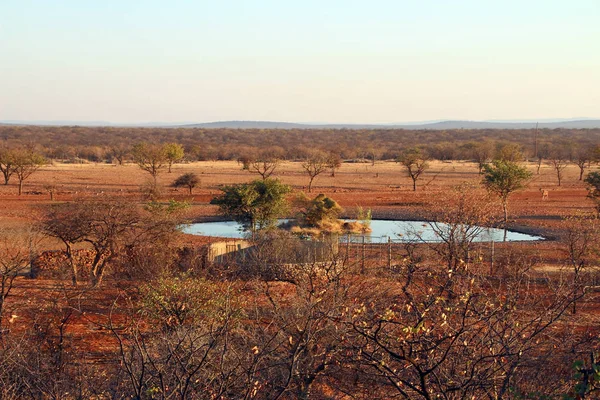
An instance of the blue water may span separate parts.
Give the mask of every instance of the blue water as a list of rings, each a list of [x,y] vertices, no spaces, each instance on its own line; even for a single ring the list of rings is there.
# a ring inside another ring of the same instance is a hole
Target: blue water
[[[364,241],[370,243],[385,243],[389,240],[399,242],[419,241],[424,242],[440,242],[441,238],[434,230],[429,222],[422,221],[371,220],[371,233],[356,235],[342,235],[339,240],[346,242],[349,237],[351,242],[360,242]],[[190,224],[183,229],[183,233],[206,236],[233,238],[243,238],[248,235],[236,221],[222,221],[220,222],[209,222]],[[493,228],[481,228],[478,235],[473,241],[477,242],[504,241],[504,230]],[[534,241],[545,240],[541,237],[512,231],[508,231],[506,241]],[[446,225],[437,223],[438,227],[443,230]]]

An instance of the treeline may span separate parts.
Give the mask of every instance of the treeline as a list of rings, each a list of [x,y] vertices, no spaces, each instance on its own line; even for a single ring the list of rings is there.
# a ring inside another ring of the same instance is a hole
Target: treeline
[[[526,158],[536,158],[552,148],[559,147],[566,150],[568,158],[573,162],[578,151],[594,148],[600,143],[600,129],[547,129],[497,130],[493,129],[477,130],[414,130],[392,129],[370,130],[330,129],[292,129],[288,130],[266,129],[237,129],[92,127],[69,126],[53,127],[29,126],[0,126],[0,143],[5,145],[36,146],[48,159],[73,160],[87,160],[91,162],[111,161],[124,155],[130,160],[129,149],[139,142],[159,143],[177,143],[183,146],[188,160],[237,160],[242,157],[267,151],[272,157],[291,160],[304,158],[314,149],[337,153],[344,160],[355,159],[383,160],[396,159],[405,148],[417,146],[425,150],[430,157],[438,160],[475,159],[478,145],[485,143],[492,146],[495,152],[500,152],[507,144],[516,145]]]

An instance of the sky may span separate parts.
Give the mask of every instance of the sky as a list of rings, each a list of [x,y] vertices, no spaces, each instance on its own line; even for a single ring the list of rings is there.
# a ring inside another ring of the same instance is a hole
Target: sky
[[[219,1],[143,0],[0,0],[0,120],[41,121],[104,121],[116,123],[176,122],[205,122],[227,120],[257,120],[332,123],[394,123],[451,119],[472,120],[510,120],[600,117],[600,0],[439,0],[403,1],[305,0],[299,1],[223,0]]]

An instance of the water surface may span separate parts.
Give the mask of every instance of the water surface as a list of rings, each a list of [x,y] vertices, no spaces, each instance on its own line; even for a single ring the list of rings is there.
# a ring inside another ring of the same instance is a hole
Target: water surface
[[[371,232],[366,234],[341,235],[339,239],[345,243],[348,239],[352,242],[383,243],[390,241],[399,242],[419,241],[428,242],[438,242],[442,240],[439,234],[433,229],[432,224],[425,221],[409,221],[379,220],[373,219],[371,223]],[[218,222],[206,222],[187,225],[183,230],[186,233],[197,235],[233,238],[245,238],[247,234],[239,223],[232,221],[220,221]],[[504,241],[504,230],[495,228],[477,228],[478,235],[472,241],[479,242]],[[508,230],[506,241],[534,241],[545,240],[541,237]],[[436,226],[443,231],[449,227],[444,224],[437,223]]]

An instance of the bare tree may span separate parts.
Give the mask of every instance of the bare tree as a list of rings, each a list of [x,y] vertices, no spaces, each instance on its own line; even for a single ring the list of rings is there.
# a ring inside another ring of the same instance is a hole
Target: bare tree
[[[30,273],[31,264],[37,255],[37,249],[39,241],[35,231],[30,229],[22,229],[18,230],[2,229],[0,232],[0,338],[4,331],[4,315],[6,311],[5,303],[13,288],[14,281],[17,276]]]
[[[5,146],[0,146],[0,171],[3,175],[4,179],[4,184],[8,185],[10,178],[14,172],[14,156],[11,149]]]
[[[119,384],[137,398],[145,398],[150,393],[162,399],[174,398],[178,399],[250,398],[256,382],[254,367],[257,361],[255,345],[248,341],[253,338],[240,322],[242,316],[239,293],[228,285],[215,283],[187,276],[177,277],[163,277],[151,281],[140,288],[141,298],[138,305],[127,299],[119,303],[129,303],[128,309],[118,312],[129,316],[125,324],[110,320],[107,327],[118,341],[121,366],[125,379],[121,378]],[[141,328],[147,321],[151,322],[150,326]]]
[[[586,166],[589,168],[593,158],[592,151],[587,147],[580,147],[577,149],[575,162],[579,168],[579,180],[582,182],[585,171]]]
[[[478,166],[479,174],[482,174],[483,166],[491,161],[493,157],[494,153],[494,143],[490,141],[484,141],[475,144],[472,151],[473,153],[473,157]]]
[[[110,147],[110,154],[114,160],[116,160],[118,165],[123,165],[125,161],[125,160],[130,154],[131,150],[129,145],[123,143],[119,143]]]
[[[167,165],[168,161],[164,146],[156,144],[140,143],[133,147],[132,154],[135,161],[141,169],[149,173],[152,177],[155,185],[159,174]]]
[[[458,271],[462,268],[469,268],[473,258],[471,253],[474,242],[487,240],[486,232],[496,221],[494,209],[494,201],[487,195],[476,190],[476,188],[467,184],[462,184],[447,192],[439,195],[430,204],[430,214],[426,216],[429,225],[440,242],[434,243],[426,239],[418,232],[412,233],[420,242],[424,242],[430,248],[446,263],[448,270]]]
[[[15,176],[16,174],[18,181],[18,194],[21,195],[24,181],[30,176],[47,163],[44,157],[28,149],[17,149],[13,151],[13,171]]]
[[[549,160],[557,176],[558,186],[561,186],[562,179],[563,177],[563,173],[569,162],[569,158],[568,149],[563,145],[559,145],[553,147],[550,152]]]
[[[563,228],[565,232],[562,251],[566,255],[569,265],[572,269],[573,273],[573,285],[574,297],[578,296],[578,292],[583,290],[582,274],[589,269],[600,266],[600,248],[599,244],[600,238],[600,225],[597,215],[592,215],[579,214],[574,216],[566,218],[563,222]],[[576,314],[576,300],[573,300],[572,313]]]
[[[257,159],[250,162],[248,166],[248,171],[259,174],[263,180],[265,180],[270,177],[281,162],[279,159],[262,155]]]
[[[101,284],[105,274],[105,270],[114,263],[127,255],[127,251],[131,252],[138,246],[145,243],[157,243],[164,238],[175,235],[180,222],[176,216],[177,207],[169,208],[169,206],[152,205],[145,210],[139,210],[135,204],[122,201],[102,200],[94,201],[79,201],[75,203],[66,203],[52,206],[46,216],[43,223],[44,231],[50,236],[58,238],[65,244],[68,258],[71,267],[73,284],[77,283],[77,265],[73,258],[71,246],[77,243],[86,243],[92,248],[92,257],[90,268],[90,277],[91,285],[95,287]],[[162,252],[166,250],[163,243]]]
[[[327,159],[328,167],[331,171],[331,177],[335,177],[335,171],[341,167],[342,163],[342,159],[339,153],[334,152],[330,152]]]
[[[399,287],[373,288],[370,282],[355,289],[360,297],[346,314],[349,328],[346,338],[353,359],[348,361],[366,374],[361,377],[376,388],[380,398],[390,398],[396,394],[399,398],[414,399],[455,398],[506,398],[511,390],[519,390],[517,377],[531,384],[540,379],[538,357],[555,351],[545,336],[558,327],[572,301],[571,294],[566,286],[534,286],[525,273],[517,275],[501,287],[481,275],[466,271],[458,275],[443,268],[422,266],[411,273],[399,273]]]
[[[416,191],[416,183],[419,178],[429,166],[428,160],[428,156],[421,150],[417,148],[412,148],[404,151],[402,153],[398,158],[397,161],[405,167],[407,171],[408,175],[413,181],[413,190]]]
[[[327,170],[328,166],[327,156],[323,153],[319,151],[315,151],[310,154],[301,164],[302,169],[303,169],[309,177],[308,193],[312,192],[311,191],[313,182],[316,177],[322,173]]]

